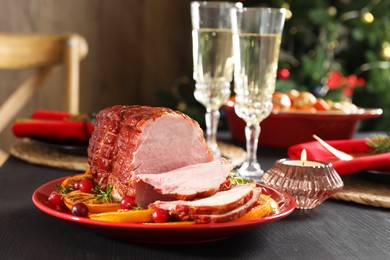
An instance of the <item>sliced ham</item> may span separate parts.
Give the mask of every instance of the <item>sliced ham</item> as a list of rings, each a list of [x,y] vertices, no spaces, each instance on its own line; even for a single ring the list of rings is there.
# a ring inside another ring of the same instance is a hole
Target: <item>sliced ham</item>
[[[208,223],[225,222],[232,221],[241,217],[250,211],[253,207],[257,205],[259,199],[261,194],[261,188],[256,188],[253,190],[253,194],[251,198],[244,204],[228,212],[221,214],[213,214],[193,215],[191,216],[191,220],[201,224]]]
[[[239,207],[243,205],[253,197],[253,193],[254,187],[250,184],[244,184],[242,185],[238,185],[229,190],[225,191],[220,191],[209,197],[201,199],[190,201],[184,201],[180,200],[172,201],[157,201],[153,203],[148,207],[153,208],[159,208],[167,210],[172,215],[176,217],[181,220],[193,220],[194,216],[199,215],[212,215],[223,214]]]
[[[234,166],[225,159],[218,159],[211,162],[191,165],[176,169],[165,173],[157,174],[139,174],[135,177],[137,182],[143,182],[150,185],[158,193],[173,198],[181,200],[192,200],[196,198],[208,197],[216,193],[227,179],[233,167]],[[157,200],[154,197],[155,193],[151,193],[149,189],[144,185],[138,184],[133,187],[136,187],[136,199],[139,204],[148,206],[148,204]],[[143,193],[148,193],[153,196],[142,195]],[[143,199],[139,198],[142,196]]]
[[[214,160],[204,139],[203,132],[197,122],[180,112],[166,108],[142,106],[121,106],[117,105],[100,111],[97,115],[93,133],[89,141],[88,154],[89,165],[96,182],[100,182],[104,188],[109,184],[113,186],[112,196],[118,201],[125,195],[135,196],[134,179],[137,174],[162,173],[186,166],[209,162]]]

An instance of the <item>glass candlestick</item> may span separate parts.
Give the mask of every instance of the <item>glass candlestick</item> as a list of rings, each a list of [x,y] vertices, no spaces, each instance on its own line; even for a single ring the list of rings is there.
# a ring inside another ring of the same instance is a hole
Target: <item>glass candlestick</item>
[[[291,195],[296,200],[296,208],[301,209],[310,209],[315,208],[338,191],[343,188],[343,182],[338,174],[333,167],[331,163],[325,163],[317,161],[307,161],[284,159],[276,161],[272,168],[265,173],[262,179],[265,184],[275,188],[281,189]]]

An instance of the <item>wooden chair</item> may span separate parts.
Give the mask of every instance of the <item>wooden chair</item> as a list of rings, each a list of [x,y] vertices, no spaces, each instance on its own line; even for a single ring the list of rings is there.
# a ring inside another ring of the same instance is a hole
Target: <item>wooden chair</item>
[[[87,42],[81,35],[74,34],[0,34],[0,69],[10,70],[33,69],[35,71],[10,94],[0,106],[0,133],[6,128],[20,111],[33,97],[41,87],[46,78],[49,76],[55,66],[62,64],[64,68],[65,110],[75,114],[79,113],[79,65],[81,60],[87,55],[88,49]],[[1,149],[0,151],[0,162],[1,160]]]

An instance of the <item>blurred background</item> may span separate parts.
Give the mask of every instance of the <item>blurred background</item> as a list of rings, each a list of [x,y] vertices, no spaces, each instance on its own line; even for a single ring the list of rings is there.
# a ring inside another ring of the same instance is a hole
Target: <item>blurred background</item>
[[[203,107],[196,102],[193,97],[191,28],[189,0],[69,0],[65,1],[47,0],[0,0],[0,32],[5,33],[50,33],[75,32],[85,37],[89,46],[88,56],[82,61],[80,78],[81,96],[80,110],[84,113],[99,111],[103,108],[117,104],[129,105],[136,104],[171,107],[185,112],[203,124]],[[381,118],[364,122],[361,126],[362,130],[390,131],[390,17],[387,12],[390,8],[390,0],[338,0],[333,1],[311,0],[258,1],[248,0],[242,2],[247,6],[259,6],[284,7],[290,10],[286,20],[279,66],[278,90],[285,91],[290,89],[307,90],[318,96],[328,96],[335,99],[350,98],[357,106],[382,108],[384,112]],[[60,84],[61,67],[40,91],[38,98],[22,111],[18,118],[28,118],[36,108],[60,110],[63,96]],[[363,79],[364,84],[356,88],[350,97],[343,97],[342,86],[333,93],[324,87],[325,83],[329,79],[331,71],[351,80]],[[0,102],[24,79],[25,71],[17,72],[0,71]],[[10,128],[0,138],[0,146],[6,150],[14,141]],[[220,127],[225,127],[223,120]]]
[[[89,46],[89,52],[86,58],[81,63],[80,75],[81,101],[80,112],[96,112],[103,108],[117,104],[129,105],[136,104],[159,105],[158,89],[169,90],[176,79],[188,74],[192,67],[191,30],[189,0],[68,0],[64,1],[52,0],[0,0],[0,32],[5,33],[48,33],[75,32],[85,37]],[[41,90],[38,97],[18,116],[27,119],[36,108],[51,109],[62,109],[62,68],[59,67],[55,74],[50,77]],[[25,79],[26,71],[15,72],[5,71],[0,71],[0,102],[5,99],[17,85]],[[0,138],[0,146],[6,149],[14,141],[10,126]]]

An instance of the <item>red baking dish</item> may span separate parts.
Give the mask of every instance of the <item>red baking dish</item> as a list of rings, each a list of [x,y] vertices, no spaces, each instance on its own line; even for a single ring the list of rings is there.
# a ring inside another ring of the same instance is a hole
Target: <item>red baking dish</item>
[[[313,140],[313,133],[325,140],[333,140],[348,139],[352,138],[358,129],[361,120],[366,119],[370,119],[378,117],[383,113],[382,109],[365,109],[361,108],[355,113],[351,113],[347,114],[340,111],[320,111],[316,112],[294,111],[274,111],[264,120],[260,123],[261,129],[259,140],[259,144],[263,146],[285,148],[296,144]],[[245,143],[245,132],[244,134],[245,122],[237,116],[234,110],[234,102],[230,101],[221,108],[226,111],[227,121],[233,140],[240,142]]]

